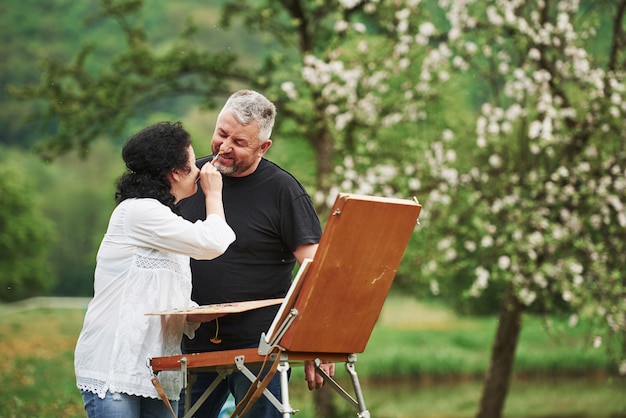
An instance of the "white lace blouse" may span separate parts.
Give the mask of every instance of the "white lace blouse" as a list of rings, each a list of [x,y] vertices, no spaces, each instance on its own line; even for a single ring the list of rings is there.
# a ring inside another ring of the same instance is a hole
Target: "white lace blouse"
[[[222,254],[235,238],[234,232],[221,217],[212,214],[204,221],[190,222],[178,216],[155,199],[127,199],[118,205],[111,216],[107,231],[98,250],[94,281],[94,296],[89,304],[75,350],[75,371],[78,389],[93,392],[103,399],[108,391],[154,398],[159,397],[151,382],[151,374],[147,364],[148,358],[153,357],[180,354],[180,344],[183,332],[191,337],[199,324],[188,323],[184,316],[147,316],[146,313],[197,305],[191,299],[191,278],[189,258],[212,259]],[[159,372],[159,379],[170,400],[178,400],[182,384],[182,375],[179,371]]]

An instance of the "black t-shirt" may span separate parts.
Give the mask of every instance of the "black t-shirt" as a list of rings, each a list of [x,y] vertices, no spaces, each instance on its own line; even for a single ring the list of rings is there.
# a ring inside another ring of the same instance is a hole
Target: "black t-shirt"
[[[293,252],[300,245],[320,242],[321,226],[311,200],[302,185],[290,174],[266,159],[262,159],[256,171],[247,177],[223,177],[223,200],[226,220],[236,234],[236,239],[223,255],[213,260],[191,260],[193,288],[191,298],[200,305],[284,297],[291,283],[293,270],[296,262]],[[269,328],[279,305],[236,314],[230,314],[218,319],[218,337],[222,342],[216,345],[208,340],[216,336],[216,321],[205,323],[196,331],[195,339],[182,338],[184,352],[212,351],[253,346],[258,344],[261,333]],[[200,187],[198,193],[180,202],[178,209],[182,216],[192,222],[206,217],[204,196]],[[211,160],[210,156],[197,161],[198,167]]]

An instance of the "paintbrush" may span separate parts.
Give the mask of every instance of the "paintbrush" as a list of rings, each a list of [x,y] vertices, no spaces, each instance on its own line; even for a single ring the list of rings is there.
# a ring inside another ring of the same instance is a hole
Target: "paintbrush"
[[[224,151],[222,150],[220,150],[213,158],[211,162],[213,165],[224,153]]]

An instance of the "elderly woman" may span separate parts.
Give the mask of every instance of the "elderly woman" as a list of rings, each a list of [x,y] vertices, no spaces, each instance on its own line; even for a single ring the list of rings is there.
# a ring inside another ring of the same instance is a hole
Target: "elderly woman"
[[[123,148],[122,155],[128,170],[117,182],[116,198],[117,206],[111,216],[107,231],[98,250],[94,284],[94,296],[88,307],[75,352],[75,372],[78,386],[82,394],[88,418],[117,417],[138,418],[171,416],[166,403],[162,402],[151,380],[151,374],[145,363],[149,357],[179,354],[183,332],[191,338],[199,324],[188,322],[184,316],[147,316],[146,313],[192,306],[189,258],[209,260],[220,256],[235,239],[235,234],[225,220],[222,198],[222,176],[211,163],[197,169],[190,136],[179,123],[162,122],[148,127],[131,137]],[[179,201],[196,193],[199,182],[206,198],[206,220],[191,223],[176,214],[176,206]],[[159,377],[165,393],[176,409],[183,380],[178,372],[162,372]]]

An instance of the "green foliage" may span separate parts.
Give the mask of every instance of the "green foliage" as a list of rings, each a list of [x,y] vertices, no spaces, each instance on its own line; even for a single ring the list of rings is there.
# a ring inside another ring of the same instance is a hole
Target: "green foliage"
[[[90,158],[83,160],[75,153],[59,158],[58,164],[38,165],[34,160],[32,172],[39,182],[41,192],[47,202],[44,208],[48,217],[56,221],[56,227],[59,232],[59,237],[55,246],[51,248],[50,257],[57,281],[54,291],[54,295],[79,296],[91,296],[93,292],[93,274],[95,266],[95,255],[107,225],[109,216],[115,205],[114,199],[115,181],[123,172],[124,167],[119,154],[119,148],[107,142],[99,141],[90,148]]]
[[[24,167],[4,159],[0,163],[0,196],[2,196],[2,205],[0,205],[0,301],[13,301],[32,296],[46,294],[53,284],[53,278],[46,258],[50,243],[54,235],[52,226],[49,220],[45,218],[41,210],[41,206],[35,196],[35,190],[28,177],[29,173],[24,171]]]
[[[17,100],[9,93],[11,89],[28,84],[37,83],[41,80],[41,67],[46,60],[68,61],[77,51],[78,41],[89,39],[110,44],[111,36],[105,36],[110,29],[105,25],[97,25],[83,26],[83,17],[94,10],[94,5],[90,2],[76,2],[69,0],[58,0],[42,2],[35,0],[5,0],[0,7],[0,31],[3,41],[0,47],[0,52],[3,58],[0,62],[0,120],[4,128],[0,138],[0,143],[27,148],[35,143],[42,132],[49,134],[57,125],[42,126],[41,121],[32,115],[36,112],[43,109],[44,105],[40,100],[26,101]]]
[[[230,33],[218,33],[215,27],[216,6],[206,6],[202,2],[187,0],[187,6],[195,5],[200,17],[215,16],[196,25],[189,17],[188,8],[180,2],[164,5],[160,2],[148,0],[145,14],[139,14],[143,1],[105,1],[87,4],[56,0],[45,5],[35,2],[27,6],[12,0],[5,5],[7,13],[0,14],[4,24],[0,29],[14,39],[26,38],[27,42],[9,42],[3,45],[7,50],[4,55],[16,59],[2,62],[0,84],[9,88],[0,95],[0,109],[7,109],[0,117],[9,127],[0,141],[31,146],[36,140],[38,149],[45,157],[55,157],[73,149],[85,154],[91,142],[103,136],[115,138],[128,133],[127,127],[137,117],[144,119],[147,114],[164,109],[183,115],[192,105],[214,106],[214,99],[231,92],[224,84],[227,79],[245,80],[245,70],[234,66],[234,55],[228,46]],[[41,48],[41,38],[46,39],[46,48]],[[243,40],[250,45],[250,39],[242,35]],[[255,50],[251,44],[246,50]],[[23,14],[28,9],[27,19]]]
[[[29,211],[22,210],[5,213],[10,217],[12,225],[18,225],[18,218],[25,217],[24,221],[35,226],[40,218],[49,228],[54,224],[54,241],[49,237],[42,242],[24,247],[12,246],[12,253],[4,253],[19,265],[36,266],[34,253],[36,250],[47,267],[45,291],[34,286],[29,289],[29,293],[17,295],[12,300],[49,293],[67,296],[91,296],[93,291],[93,276],[96,252],[107,225],[108,218],[114,206],[114,181],[124,171],[118,148],[107,142],[99,141],[90,150],[91,158],[85,161],[75,154],[62,156],[56,164],[47,164],[35,155],[14,149],[7,149],[2,152],[12,167],[19,167],[21,181],[29,185],[28,190],[13,181],[22,199],[30,194]],[[37,205],[33,203],[37,194]]]

